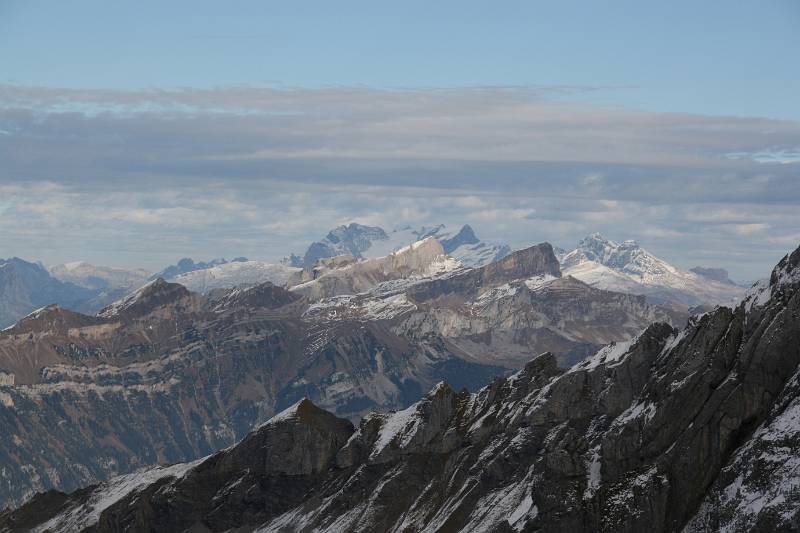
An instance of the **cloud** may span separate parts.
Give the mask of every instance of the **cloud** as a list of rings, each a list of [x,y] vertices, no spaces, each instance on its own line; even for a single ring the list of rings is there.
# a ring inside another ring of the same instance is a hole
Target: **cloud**
[[[770,229],[770,225],[763,223],[752,223],[748,224],[736,224],[732,226],[736,234],[742,236],[751,236],[757,234],[762,233]]]
[[[180,256],[239,255],[275,259],[299,250],[337,224],[355,221],[391,227],[404,224],[473,223],[480,236],[506,241],[517,247],[546,239],[568,247],[588,232],[601,231],[619,239],[635,238],[687,267],[698,260],[725,262],[752,249],[763,256],[749,265],[737,260],[744,276],[766,271],[800,229],[796,216],[800,195],[800,163],[729,154],[795,153],[800,143],[800,123],[778,120],[603,109],[549,97],[553,89],[499,88],[403,90],[356,88],[225,88],[200,90],[111,91],[50,89],[0,85],[0,219],[5,253],[52,261],[79,259],[157,267]]]

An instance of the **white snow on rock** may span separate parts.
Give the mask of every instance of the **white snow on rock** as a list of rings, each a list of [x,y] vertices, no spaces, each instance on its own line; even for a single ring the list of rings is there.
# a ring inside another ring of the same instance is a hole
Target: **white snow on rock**
[[[780,525],[781,521],[789,531],[800,516],[798,491],[800,487],[800,456],[797,451],[800,440],[800,397],[795,397],[783,410],[773,414],[772,418],[762,425],[738,452],[719,477],[733,480],[725,485],[717,485],[706,498],[695,515],[686,526],[685,532],[709,531],[709,516],[716,514],[721,520],[717,530],[726,532],[747,531],[753,528],[761,515],[772,516]],[[787,387],[797,389],[800,381],[800,371],[788,382]]]
[[[651,254],[633,241],[614,242],[596,233],[581,240],[575,250],[565,254],[561,259],[562,274],[572,276],[594,287],[606,290],[645,295],[657,303],[666,302],[689,306],[704,304],[732,305],[740,300],[745,291],[743,287],[710,279],[697,273],[683,270]]]
[[[627,353],[631,347],[639,339],[636,337],[627,341],[612,343],[602,348],[592,356],[584,360],[572,367],[569,371],[587,370],[591,370],[603,364],[608,365],[620,362]]]
[[[656,412],[657,407],[654,403],[648,402],[636,402],[614,420],[614,426],[620,426],[625,424],[632,420],[638,419],[644,417],[645,421],[649,421],[653,417]]]
[[[259,429],[267,426],[271,426],[281,422],[292,420],[297,418],[297,411],[301,403],[307,400],[304,398],[271,417],[269,420],[259,425],[256,429]]]
[[[538,510],[534,504],[531,495],[527,494],[517,507],[511,514],[508,519],[509,524],[513,527],[518,525],[526,516],[530,514],[530,518],[534,518],[538,514]],[[518,531],[522,531],[522,524],[519,524],[519,527],[514,527]]]
[[[591,498],[600,486],[602,478],[601,477],[601,446],[597,445],[590,450],[586,461],[587,479],[587,487],[582,498],[586,499],[591,499]]]
[[[405,312],[415,310],[416,305],[408,301],[406,295],[402,293],[382,299],[369,299],[365,300],[364,305],[358,309],[362,318],[370,320],[388,320]]]
[[[379,456],[390,444],[398,448],[402,448],[408,445],[418,429],[421,422],[421,418],[417,410],[419,404],[415,404],[403,410],[394,412],[387,415],[375,415],[383,417],[383,422],[371,454],[372,459]]]
[[[141,300],[147,289],[159,280],[153,280],[144,284],[140,288],[121,299],[113,303],[99,312],[97,316],[104,317],[111,317],[120,313],[129,308]]]
[[[44,524],[35,528],[33,532],[65,533],[83,530],[96,524],[104,511],[127,496],[140,490],[161,479],[169,477],[179,478],[205,459],[200,459],[193,462],[177,464],[170,466],[153,468],[138,472],[117,477],[101,484],[94,490],[86,503],[76,507],[69,507],[60,514]]]
[[[141,285],[150,276],[150,272],[142,269],[128,269],[99,266],[93,265],[84,261],[75,261],[53,266],[48,269],[50,275],[60,280],[73,283],[86,288],[111,289],[132,289]]]
[[[765,306],[769,301],[771,297],[771,288],[769,284],[769,280],[759,280],[758,282],[754,283],[744,296],[743,300],[745,312],[749,314],[753,309]]]
[[[532,291],[536,292],[547,286],[554,281],[561,279],[549,274],[542,274],[544,275],[535,276],[524,281],[524,284]]]
[[[293,275],[302,269],[282,264],[275,264],[258,261],[236,261],[214,266],[210,268],[192,271],[171,278],[167,281],[178,283],[184,286],[192,292],[206,293],[217,288],[232,288],[242,285],[255,285],[268,282],[281,286],[285,285]]]
[[[382,240],[373,240],[367,250],[362,253],[363,257],[370,258],[382,257],[397,251],[411,243],[431,237],[443,242],[456,236],[461,228],[451,229],[444,224],[416,229],[406,226],[387,232],[388,239]],[[464,243],[449,251],[448,255],[465,266],[472,268],[484,266],[508,254],[510,250],[506,245],[478,240],[476,243]]]

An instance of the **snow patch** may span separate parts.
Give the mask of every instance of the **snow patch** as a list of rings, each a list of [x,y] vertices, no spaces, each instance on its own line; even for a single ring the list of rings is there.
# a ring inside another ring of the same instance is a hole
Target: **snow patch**
[[[572,367],[568,372],[572,372],[582,370],[591,370],[603,365],[610,365],[621,362],[630,349],[632,345],[638,341],[638,336],[627,341],[612,343],[600,349],[597,353]]]
[[[530,519],[535,518],[538,514],[538,508],[533,503],[531,495],[527,494],[517,507],[511,514],[508,519],[509,524],[518,531],[521,531],[524,524],[518,524],[524,518],[530,514]]]
[[[188,272],[174,277],[167,280],[183,285],[192,292],[206,293],[214,289],[223,288],[232,288],[243,285],[256,285],[269,282],[279,286],[285,285],[293,275],[303,269],[282,264],[274,264],[253,260],[249,261],[236,261],[217,265],[209,268]]]
[[[180,478],[206,458],[187,463],[183,463],[165,467],[158,467],[118,477],[103,483],[96,488],[89,497],[87,502],[76,507],[72,507],[32,531],[41,532],[64,533],[83,530],[97,524],[102,513],[107,509],[129,495],[140,491],[150,485],[164,478]]]
[[[417,403],[405,409],[385,415],[384,421],[375,443],[370,457],[375,458],[393,442],[399,448],[403,448],[409,444],[415,435],[421,424],[421,419],[417,409]]]
[[[651,402],[637,402],[631,406],[618,416],[614,421],[614,426],[620,426],[625,424],[632,420],[641,418],[644,415],[645,423],[650,421],[655,414],[657,409],[656,405]]]
[[[597,445],[589,451],[588,457],[586,461],[587,479],[587,487],[584,492],[583,498],[587,500],[592,498],[596,490],[600,487],[601,481],[601,446]]]

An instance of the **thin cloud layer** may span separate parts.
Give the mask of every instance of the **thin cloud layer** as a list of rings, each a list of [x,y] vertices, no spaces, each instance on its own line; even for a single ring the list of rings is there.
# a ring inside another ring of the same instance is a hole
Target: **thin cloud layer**
[[[157,268],[179,256],[242,255],[273,260],[298,251],[333,225],[354,220],[390,228],[399,223],[472,223],[483,237],[507,241],[516,247],[543,240],[567,247],[588,232],[601,231],[616,239],[636,238],[655,252],[688,267],[698,263],[726,266],[743,280],[763,275],[779,254],[800,243],[800,225],[795,214],[800,202],[800,164],[785,156],[800,148],[800,124],[790,121],[601,109],[574,100],[589,88],[501,88],[405,90],[232,88],[211,90],[133,91],[61,90],[2,85],[0,95],[0,244],[5,253],[52,262],[75,259]]]

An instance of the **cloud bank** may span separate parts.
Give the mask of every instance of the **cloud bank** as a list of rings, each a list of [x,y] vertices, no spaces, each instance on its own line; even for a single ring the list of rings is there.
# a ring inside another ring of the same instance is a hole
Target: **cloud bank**
[[[356,221],[390,228],[399,224],[472,223],[481,237],[506,241],[516,248],[545,240],[567,247],[589,232],[600,231],[616,239],[634,238],[656,253],[687,267],[697,264],[725,266],[742,280],[762,276],[781,254],[800,243],[800,163],[790,155],[800,153],[800,123],[759,118],[709,116],[600,108],[575,101],[576,94],[591,88],[556,87],[392,90],[363,88],[224,88],[209,90],[106,91],[6,86],[0,89],[0,256],[18,255],[51,263],[82,258],[99,263],[157,268],[186,254],[200,259],[220,255],[275,259],[297,252],[336,224]]]

